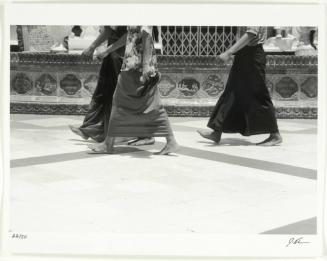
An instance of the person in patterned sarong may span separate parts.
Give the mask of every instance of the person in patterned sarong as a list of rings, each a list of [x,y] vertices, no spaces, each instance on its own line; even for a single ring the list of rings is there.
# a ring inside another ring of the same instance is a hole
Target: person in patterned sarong
[[[114,95],[111,114],[109,124],[108,133],[104,142],[89,146],[95,153],[114,153],[114,143],[115,137],[165,137],[167,142],[163,149],[154,154],[162,155],[166,155],[174,152],[178,149],[178,145],[173,134],[168,118],[167,114],[160,99],[159,91],[156,85],[158,81],[155,82],[151,88],[145,88],[148,82],[153,82],[153,79],[158,79],[158,71],[157,62],[152,34],[153,29],[152,26],[128,26],[125,53],[121,70]]]
[[[108,53],[98,53],[96,58],[103,59],[100,70],[97,85],[94,92],[87,112],[84,118],[82,125],[78,127],[71,125],[69,126],[72,131],[73,132],[86,140],[90,138],[98,142],[103,142],[107,135],[109,119],[111,113],[113,92],[114,93],[121,68],[125,51],[125,47],[127,30],[127,26],[104,26],[104,29],[97,38],[87,49],[83,51],[82,56],[87,57],[92,57],[96,48],[102,44],[106,39],[109,46],[121,39],[121,41],[117,49]],[[128,144],[133,145],[147,145],[154,144],[155,141],[153,137],[145,137],[135,138],[133,139],[126,138],[125,140],[129,140]]]

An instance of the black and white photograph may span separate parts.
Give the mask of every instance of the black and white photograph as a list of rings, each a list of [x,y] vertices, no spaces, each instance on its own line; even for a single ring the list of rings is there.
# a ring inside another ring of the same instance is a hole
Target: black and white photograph
[[[57,23],[41,14],[39,20],[19,17],[25,5],[16,4],[8,8],[8,14],[15,14],[17,18],[7,18],[7,34],[10,38],[7,73],[8,115],[9,124],[7,192],[6,229],[7,245],[12,255],[44,255],[201,256],[266,256],[283,256],[308,257],[321,255],[323,189],[324,163],[321,159],[326,135],[321,133],[325,115],[320,88],[325,76],[320,74],[321,37],[326,37],[318,4],[288,5],[278,14],[278,5],[224,5],[194,5],[152,4],[135,5],[121,4],[68,5],[67,10],[57,14]],[[56,13],[60,6],[26,5],[31,10]],[[204,11],[209,10],[206,16],[213,17],[217,9],[217,23],[206,22]],[[298,23],[302,12],[307,12],[308,19]],[[198,6],[200,15],[191,22]],[[236,22],[230,17],[235,10]],[[259,12],[258,20],[250,17]],[[89,13],[87,19],[83,20],[83,14]],[[139,21],[133,17],[142,16]]]

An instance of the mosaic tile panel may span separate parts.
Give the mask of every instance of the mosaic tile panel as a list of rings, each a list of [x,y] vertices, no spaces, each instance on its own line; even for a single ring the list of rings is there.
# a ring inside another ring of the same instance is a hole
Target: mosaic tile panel
[[[11,82],[11,93],[17,95],[33,95],[34,93],[33,83],[34,81],[34,74],[30,72],[14,72],[12,73]]]
[[[78,74],[77,75],[73,73],[69,73],[65,74],[60,74],[59,77],[59,85],[60,89],[59,96],[64,96],[74,98],[78,98],[82,97],[81,92],[82,86],[82,82]]]
[[[178,94],[175,98],[184,99],[193,99],[210,98],[214,98],[212,97],[218,98],[221,94],[225,85],[226,77],[222,74],[215,74],[211,72],[195,71],[188,73],[190,72],[181,73],[176,75],[177,79],[177,86]]]
[[[38,113],[54,113],[73,114],[84,113],[96,86],[98,77],[99,62],[82,58],[78,55],[39,53],[11,53],[11,60],[10,91],[13,104],[12,110],[27,113],[33,112]],[[207,103],[208,98],[215,101],[219,98],[225,87],[229,72],[230,64],[226,65],[214,57],[183,57],[159,56],[158,60],[162,78],[158,86],[162,100],[175,106],[166,106],[169,115],[180,116],[208,116],[213,107],[211,103]],[[267,56],[267,68],[266,83],[273,100],[284,105],[278,108],[278,117],[315,117],[317,110],[317,57],[277,56]],[[34,102],[36,107],[31,108],[30,105],[20,105],[29,102]],[[51,103],[51,109],[43,108],[42,103],[47,104]]]
[[[198,92],[200,88],[200,84],[198,80],[193,77],[185,77],[179,81],[177,87],[180,93],[183,98],[190,98],[194,97],[197,92]]]
[[[298,96],[299,88],[298,84],[295,78],[294,77],[280,75],[274,85],[273,96],[276,100],[298,100]]]
[[[92,96],[97,86],[98,80],[98,75],[94,74],[93,74],[86,76],[86,77],[83,85],[85,90],[87,90],[87,94],[88,96]]]
[[[177,78],[179,74],[177,73],[162,73],[161,79],[158,85],[159,91],[161,98],[166,99],[173,98],[177,98],[179,95],[179,91],[177,88]]]
[[[300,86],[300,98],[304,100],[311,99],[317,99],[318,92],[318,88],[317,77],[315,76],[307,76],[305,77],[301,77],[302,80]]]
[[[175,79],[174,78],[176,77],[167,74],[163,74],[161,77],[161,79],[158,85],[159,91],[161,97],[168,97],[172,96],[172,92],[176,89],[177,84]]]
[[[57,75],[52,73],[45,73],[41,74],[36,74],[35,83],[35,95],[44,96],[57,96]]]
[[[206,79],[202,84],[202,89],[207,93],[209,97],[216,97],[220,96],[223,91],[225,87],[225,83],[224,76],[221,74],[209,74]]]

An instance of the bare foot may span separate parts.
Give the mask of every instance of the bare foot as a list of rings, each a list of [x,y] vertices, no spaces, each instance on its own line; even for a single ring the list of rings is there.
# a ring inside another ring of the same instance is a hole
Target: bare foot
[[[256,144],[256,145],[265,146],[274,146],[282,143],[283,140],[282,139],[281,135],[278,133],[272,133],[274,134],[270,134],[270,136],[268,138],[261,142]]]
[[[72,126],[74,125],[69,125],[69,127],[71,130],[71,131],[85,140],[87,140],[89,137],[84,134],[79,128]]]
[[[109,146],[104,142],[101,143],[91,144],[87,146],[95,153],[100,154],[113,154],[114,152],[114,151],[113,147]]]
[[[171,153],[177,152],[179,149],[179,145],[175,142],[170,142],[172,143],[167,143],[165,147],[160,151],[159,152],[155,152],[154,155],[167,155]]]
[[[198,133],[204,138],[214,141],[215,143],[219,143],[221,138],[221,133],[215,131],[201,130],[197,130]]]
[[[128,141],[128,145],[135,146],[150,145],[153,145],[155,143],[155,139],[152,137],[145,137],[143,138],[138,138],[129,142]]]

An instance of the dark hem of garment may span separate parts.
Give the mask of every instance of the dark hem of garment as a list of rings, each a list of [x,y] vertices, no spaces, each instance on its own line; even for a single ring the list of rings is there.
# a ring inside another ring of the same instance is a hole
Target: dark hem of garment
[[[223,133],[237,133],[243,135],[241,136],[246,136],[246,137],[254,135],[268,134],[280,132],[279,131],[278,129],[274,131],[257,131],[247,132],[243,132],[236,130],[229,130],[223,131],[220,129],[215,129],[212,125],[211,127],[209,123],[207,126],[207,127],[215,131]]]
[[[168,137],[172,135],[170,134],[150,134],[146,135],[143,133],[135,133],[134,135],[134,132],[132,137],[146,137],[144,138],[151,137]],[[117,138],[121,137],[123,138],[127,137],[131,137],[131,134],[127,134],[128,133],[124,134],[119,134],[115,135],[115,134],[109,136],[112,137]]]

